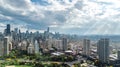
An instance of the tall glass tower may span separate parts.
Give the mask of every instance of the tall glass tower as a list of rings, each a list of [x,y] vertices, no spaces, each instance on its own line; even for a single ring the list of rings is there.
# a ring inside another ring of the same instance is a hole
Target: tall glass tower
[[[6,33],[6,35],[10,35],[11,33],[10,28],[10,24],[7,24]]]

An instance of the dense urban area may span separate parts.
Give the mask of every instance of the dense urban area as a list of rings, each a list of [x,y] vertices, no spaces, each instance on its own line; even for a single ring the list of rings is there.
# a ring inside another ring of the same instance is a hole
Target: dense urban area
[[[16,28],[13,30],[11,30],[12,25],[8,24],[7,23],[6,28],[3,33],[0,33],[0,67],[120,67],[120,59],[119,42],[115,41],[112,36],[96,36],[98,35],[92,36],[82,36],[66,34],[60,34],[59,32],[55,32],[55,33],[50,32],[49,27],[47,29],[44,33],[40,33],[39,31],[33,32],[29,32],[29,30],[28,30],[25,32],[21,32],[21,30],[17,28]]]

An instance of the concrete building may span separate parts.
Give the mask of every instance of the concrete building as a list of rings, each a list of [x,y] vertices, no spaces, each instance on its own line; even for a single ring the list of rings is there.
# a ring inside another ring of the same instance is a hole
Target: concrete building
[[[62,40],[57,40],[57,39],[53,41],[53,45],[56,49],[61,50],[62,50]]]
[[[99,60],[104,63],[108,63],[109,59],[109,39],[105,38],[101,39],[98,41],[97,49]]]
[[[23,40],[21,43],[21,50],[27,50],[27,46],[29,45],[26,40]]]
[[[63,47],[62,42],[62,40],[54,39],[47,39],[48,49],[52,49],[50,48],[54,47],[58,50],[62,50],[63,49],[62,45]]]
[[[63,51],[66,51],[67,49],[67,38],[63,38],[62,41],[62,46],[63,44],[62,48],[63,46]]]
[[[11,40],[9,36],[5,37],[4,38],[4,44],[3,42],[4,46],[4,55],[8,55],[9,53],[12,49],[12,45]]]
[[[3,41],[0,41],[0,56],[3,56],[4,50],[4,46]]]
[[[27,50],[28,54],[34,54],[34,45],[30,43],[28,47],[27,46]]]
[[[83,54],[87,56],[91,55],[90,54],[90,40],[88,39],[84,39],[83,42]]]
[[[39,52],[39,45],[37,40],[36,39],[34,44],[35,48],[35,53],[38,54]]]
[[[118,60],[120,60],[120,50],[118,50],[118,55],[117,53],[118,57]]]

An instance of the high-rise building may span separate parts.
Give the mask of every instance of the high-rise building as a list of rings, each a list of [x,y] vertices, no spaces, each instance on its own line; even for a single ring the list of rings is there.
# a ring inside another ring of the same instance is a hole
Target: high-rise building
[[[49,28],[48,26],[47,31],[49,34]]]
[[[1,40],[0,43],[0,56],[3,56],[4,51],[4,47],[3,40]]]
[[[49,27],[48,26],[46,33],[46,35],[45,35],[47,39],[49,39],[49,35],[50,35],[49,31]]]
[[[28,54],[34,54],[34,48],[33,44],[30,43],[27,49]]]
[[[62,50],[62,40],[58,40],[56,39],[54,43],[55,43],[55,48],[56,46],[57,50]]]
[[[35,40],[35,45],[34,43],[35,49],[35,53],[38,54],[39,52],[39,45],[37,40]]]
[[[67,50],[67,38],[64,38],[62,39],[63,51]]]
[[[17,35],[18,33],[18,28],[15,28],[14,31]]]
[[[120,60],[120,50],[118,50],[118,55],[117,53],[118,57],[118,60]]]
[[[27,46],[29,46],[29,43],[25,40],[24,39],[21,43],[21,50],[25,50],[26,51],[27,50]]]
[[[10,35],[11,34],[10,25],[11,24],[7,24],[6,33],[6,35]]]
[[[9,54],[9,50],[11,49],[9,49],[10,45],[9,47],[9,40],[10,42],[9,37],[5,37],[4,40],[4,44],[3,42],[4,46],[4,55],[8,55]]]
[[[91,55],[90,54],[90,40],[88,39],[84,39],[83,42],[83,54],[87,56]]]
[[[108,63],[109,59],[109,39],[105,38],[101,39],[98,41],[97,49],[99,60],[104,63]]]

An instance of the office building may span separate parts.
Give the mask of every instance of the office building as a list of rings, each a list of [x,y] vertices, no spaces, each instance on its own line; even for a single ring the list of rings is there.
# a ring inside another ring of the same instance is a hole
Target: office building
[[[83,42],[83,54],[87,56],[91,55],[90,54],[90,40],[88,39],[84,39]]]
[[[6,33],[6,35],[10,35],[11,34],[10,25],[11,24],[7,24]]]
[[[36,39],[34,44],[35,48],[35,53],[38,54],[39,52],[39,45],[37,40]]]
[[[120,50],[118,50],[118,55],[117,53],[118,57],[118,60],[120,60]]]
[[[30,43],[27,48],[28,55],[29,54],[34,54],[34,48],[33,44]]]
[[[8,55],[11,48],[10,44],[11,46],[10,41],[10,37],[4,37],[4,44],[3,42],[4,46],[4,55]]]
[[[21,50],[22,50],[26,51],[27,49],[28,44],[29,45],[27,41],[25,40],[24,39],[21,43]]]
[[[4,51],[4,47],[3,40],[1,40],[0,43],[0,56],[3,56]]]
[[[62,43],[63,51],[67,50],[67,38],[63,38],[62,41]]]
[[[104,39],[100,39],[98,42],[97,49],[99,60],[104,63],[108,63],[109,59],[109,39],[105,38]]]

